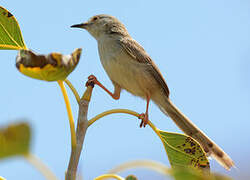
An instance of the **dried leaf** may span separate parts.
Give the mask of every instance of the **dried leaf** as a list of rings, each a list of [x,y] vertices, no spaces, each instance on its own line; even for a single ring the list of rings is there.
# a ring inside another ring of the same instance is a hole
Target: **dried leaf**
[[[16,61],[16,66],[19,71],[23,74],[32,78],[33,78],[46,81],[50,81],[65,80],[70,73],[72,72],[79,62],[82,49],[78,47],[72,54],[68,55],[63,55],[59,53],[51,53],[47,55],[38,55],[33,52],[30,50],[20,50],[17,56]]]

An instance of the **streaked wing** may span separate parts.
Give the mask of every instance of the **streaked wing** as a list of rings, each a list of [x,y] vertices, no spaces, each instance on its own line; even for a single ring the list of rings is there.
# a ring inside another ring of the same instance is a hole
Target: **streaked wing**
[[[143,47],[138,44],[134,39],[130,38],[123,38],[122,40],[118,40],[122,43],[120,43],[129,55],[133,57],[137,62],[147,64],[149,67],[150,72],[156,80],[162,87],[167,96],[169,96],[169,90],[167,85],[162,75],[159,70],[150,57],[143,48]]]

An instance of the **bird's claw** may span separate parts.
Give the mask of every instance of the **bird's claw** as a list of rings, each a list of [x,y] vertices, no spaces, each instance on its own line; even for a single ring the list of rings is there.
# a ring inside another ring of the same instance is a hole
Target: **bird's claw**
[[[148,114],[146,113],[147,114],[143,113],[141,114],[140,114],[138,118],[141,119],[140,128],[145,127],[146,127],[146,126],[148,123],[149,119],[148,118]]]
[[[90,86],[95,87],[93,86],[97,83],[97,79],[94,75],[90,75],[88,78],[88,80],[85,85],[86,87]]]

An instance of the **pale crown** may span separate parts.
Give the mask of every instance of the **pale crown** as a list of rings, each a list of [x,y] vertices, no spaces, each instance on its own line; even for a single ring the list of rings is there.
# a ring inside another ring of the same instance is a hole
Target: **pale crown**
[[[85,29],[96,39],[102,38],[103,35],[118,35],[127,36],[129,35],[124,25],[116,18],[112,16],[103,14],[101,15],[97,15],[92,17],[87,21]]]

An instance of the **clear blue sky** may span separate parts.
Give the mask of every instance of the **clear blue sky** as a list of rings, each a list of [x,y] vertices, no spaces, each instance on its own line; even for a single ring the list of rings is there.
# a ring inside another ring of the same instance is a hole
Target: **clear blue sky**
[[[250,114],[250,4],[248,0],[235,1],[231,0],[189,1],[136,1],[132,0],[122,1],[84,1],[80,0],[68,1],[9,1],[1,1],[1,5],[13,13],[19,22],[26,43],[29,48],[39,53],[59,52],[68,54],[76,48],[82,47],[83,51],[80,63],[75,70],[68,78],[82,94],[85,88],[84,84],[89,74],[95,74],[101,82],[112,90],[112,85],[104,71],[99,60],[96,41],[85,31],[78,29],[70,29],[71,25],[85,21],[93,15],[105,13],[115,16],[123,22],[132,36],[144,47],[158,65],[170,88],[170,98],[193,122],[203,130],[233,158],[239,170],[226,171],[213,160],[211,162],[211,169],[218,172],[225,173],[234,177],[245,177],[249,174],[250,148],[249,140]],[[60,179],[64,179],[64,173],[68,164],[70,152],[70,140],[68,120],[62,96],[57,83],[49,83],[28,78],[19,73],[15,67],[15,61],[16,51],[0,51],[1,60],[0,73],[1,86],[0,91],[0,125],[6,125],[24,118],[32,125],[32,152],[37,155],[48,164]],[[80,170],[87,180],[102,174],[116,165],[129,160],[142,159],[155,160],[170,165],[160,141],[149,127],[143,129],[139,129],[139,121],[132,117],[125,115],[112,115],[101,120],[88,130],[80,163]],[[111,108],[126,108],[141,112],[145,112],[145,105],[144,101],[123,91],[120,101],[114,101],[97,86],[94,91],[89,110],[89,118]],[[10,180],[15,179],[44,179],[41,175],[22,158],[13,158],[0,162],[0,174]],[[155,104],[150,104],[150,118],[160,129],[175,132],[180,132],[173,122],[162,114]],[[156,173],[141,170],[131,171],[123,174],[136,173],[140,179],[148,180],[153,179],[165,179]],[[71,93],[69,92],[75,119],[77,116],[77,105]]]

